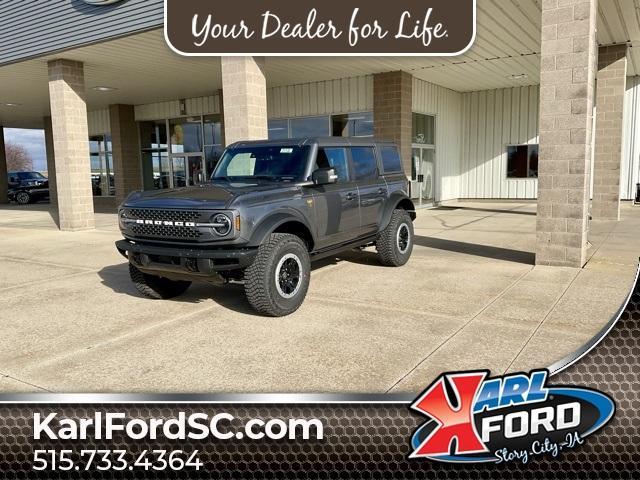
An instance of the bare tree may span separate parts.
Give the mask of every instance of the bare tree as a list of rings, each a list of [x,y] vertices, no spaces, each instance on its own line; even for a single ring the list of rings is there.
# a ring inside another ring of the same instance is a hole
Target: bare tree
[[[7,167],[7,171],[28,171],[33,169],[33,159],[26,149],[21,145],[7,142],[5,146]]]

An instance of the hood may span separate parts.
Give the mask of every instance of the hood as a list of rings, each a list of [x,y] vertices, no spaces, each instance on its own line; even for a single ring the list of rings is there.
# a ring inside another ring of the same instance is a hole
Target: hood
[[[133,207],[164,208],[219,209],[229,208],[232,202],[238,197],[244,194],[267,191],[282,188],[284,184],[276,182],[254,181],[232,182],[221,181],[214,183],[207,183],[196,186],[174,189],[156,190],[133,193],[123,202],[123,206]],[[291,188],[291,184],[286,184],[287,188]]]

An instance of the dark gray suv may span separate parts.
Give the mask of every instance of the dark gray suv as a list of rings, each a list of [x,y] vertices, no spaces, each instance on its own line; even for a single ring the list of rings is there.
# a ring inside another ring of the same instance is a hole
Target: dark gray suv
[[[382,265],[402,266],[409,260],[413,246],[414,206],[408,195],[408,183],[397,147],[393,144],[360,139],[332,137],[291,140],[238,142],[226,148],[208,183],[193,187],[132,193],[119,208],[119,223],[124,239],[116,242],[117,249],[128,259],[131,278],[140,292],[151,298],[171,298],[184,292],[194,280],[214,282],[243,282],[249,303],[260,313],[272,316],[288,315],[298,309],[305,297],[309,286],[311,262],[353,248],[375,245]]]

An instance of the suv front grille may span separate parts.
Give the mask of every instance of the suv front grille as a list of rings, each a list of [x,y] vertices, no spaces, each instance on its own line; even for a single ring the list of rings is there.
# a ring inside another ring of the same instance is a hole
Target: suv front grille
[[[136,236],[145,237],[172,238],[177,239],[190,239],[194,240],[200,238],[201,232],[194,227],[181,227],[158,225],[135,224],[130,227],[132,231]]]
[[[130,230],[135,236],[143,238],[175,239],[178,240],[198,240],[202,234],[200,230],[193,226],[181,226],[157,224],[137,223],[129,223]],[[197,223],[201,216],[201,212],[190,210],[140,209],[131,208],[127,208],[124,213],[127,218],[133,220],[147,220],[167,222],[192,222]]]

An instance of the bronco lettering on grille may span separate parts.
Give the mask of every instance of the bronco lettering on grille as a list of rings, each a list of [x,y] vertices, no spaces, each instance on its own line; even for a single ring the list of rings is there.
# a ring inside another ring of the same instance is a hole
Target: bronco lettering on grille
[[[154,225],[165,226],[188,227],[196,227],[197,225],[196,223],[192,222],[175,221],[161,220],[137,219],[135,224]]]

